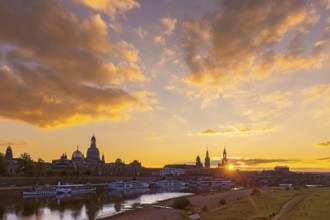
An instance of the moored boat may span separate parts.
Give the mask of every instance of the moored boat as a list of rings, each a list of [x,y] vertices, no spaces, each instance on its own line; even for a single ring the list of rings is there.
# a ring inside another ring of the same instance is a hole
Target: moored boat
[[[46,195],[55,195],[56,193],[56,187],[54,186],[37,186],[32,189],[34,190],[29,191],[25,191],[23,192],[23,196],[29,196]]]
[[[60,185],[60,184],[56,186],[56,193],[59,194],[65,194],[69,193],[73,194],[78,193],[84,193],[93,192],[97,189],[96,188],[91,186],[92,185],[86,184],[68,184]]]
[[[156,182],[156,186],[160,188],[163,187],[183,187],[187,184],[185,182],[177,180],[161,180]]]
[[[108,185],[108,188],[112,190],[121,190],[138,189],[145,189],[149,188],[149,183],[138,181],[130,181],[126,182],[122,181],[118,181],[114,182],[110,182]]]

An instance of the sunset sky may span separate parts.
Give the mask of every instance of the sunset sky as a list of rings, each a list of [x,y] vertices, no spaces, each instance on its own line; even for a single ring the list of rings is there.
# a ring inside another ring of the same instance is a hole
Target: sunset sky
[[[214,166],[218,163],[225,145],[230,162],[240,169],[271,169],[277,165],[286,165],[295,170],[316,171],[330,171],[330,0],[276,0],[218,0],[29,0],[0,0],[0,152],[4,153],[8,143],[13,147],[14,158],[27,151],[33,159],[42,158],[47,161],[59,158],[61,154],[66,152],[70,158],[77,145],[85,155],[92,135],[96,135],[97,145],[108,163],[120,158],[128,164],[137,158],[145,167],[161,167],[166,164],[194,162],[198,154],[204,160],[207,145]]]

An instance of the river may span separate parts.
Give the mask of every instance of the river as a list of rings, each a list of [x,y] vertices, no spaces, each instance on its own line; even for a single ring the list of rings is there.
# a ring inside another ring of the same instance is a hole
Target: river
[[[42,197],[23,197],[21,192],[0,192],[0,219],[11,220],[32,220],[36,219],[41,220],[69,220],[98,219],[111,216],[130,210],[137,208],[142,204],[153,204],[163,200],[192,194],[185,192],[181,192],[178,190],[166,190],[158,191],[140,190],[118,191],[110,191],[103,189],[99,189],[94,193],[76,195],[66,195]]]

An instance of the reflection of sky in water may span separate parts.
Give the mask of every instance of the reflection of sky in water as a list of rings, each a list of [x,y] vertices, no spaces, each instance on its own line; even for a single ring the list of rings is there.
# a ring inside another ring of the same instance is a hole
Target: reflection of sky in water
[[[133,209],[135,204],[153,204],[163,200],[165,200],[182,196],[191,195],[191,193],[171,192],[162,192],[164,193],[149,194],[145,194],[138,197],[134,199],[127,199],[122,201],[114,202],[116,203],[111,202],[104,204],[96,210],[95,219],[111,216]],[[3,217],[7,220],[69,220],[82,220],[89,219],[88,213],[92,211],[86,208],[86,205],[83,205],[79,210],[73,210],[68,208],[63,211],[56,210],[52,210],[48,207],[43,207],[38,209],[37,213],[31,215],[27,217],[22,216],[21,217],[19,213],[15,213],[14,209],[7,210],[7,212]]]
[[[117,204],[109,204],[105,205],[100,209],[96,215],[96,218],[110,216],[124,212],[128,210],[131,210],[135,204],[153,204],[163,200],[165,200],[178,197],[183,196],[191,195],[193,193],[185,193],[171,192],[167,192],[169,193],[164,193],[150,194],[142,195],[139,197],[135,199],[130,199],[123,201],[124,202],[120,204],[121,208],[120,212],[116,211],[115,206]]]

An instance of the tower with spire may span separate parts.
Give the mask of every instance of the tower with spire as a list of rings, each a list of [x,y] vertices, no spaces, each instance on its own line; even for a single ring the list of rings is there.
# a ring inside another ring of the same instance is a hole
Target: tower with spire
[[[205,168],[210,168],[210,159],[208,150],[208,146],[207,148],[205,160]]]
[[[226,147],[224,147],[223,154],[222,162],[222,166],[226,166],[228,162],[227,156]]]

